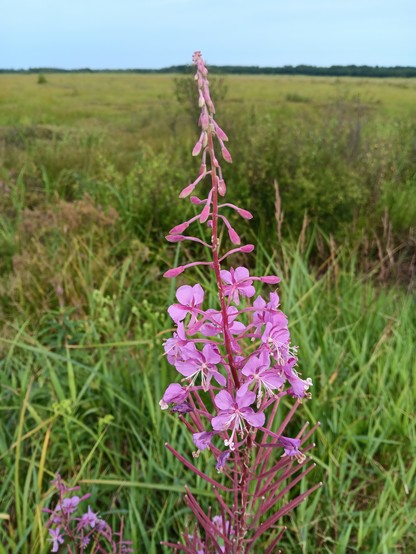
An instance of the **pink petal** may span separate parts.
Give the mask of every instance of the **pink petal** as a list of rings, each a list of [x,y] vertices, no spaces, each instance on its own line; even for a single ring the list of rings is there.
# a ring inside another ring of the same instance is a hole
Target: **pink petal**
[[[252,356],[247,362],[244,366],[242,370],[242,374],[246,376],[250,376],[256,373],[256,369],[258,369],[261,365],[261,363],[258,357],[254,356]]]
[[[228,410],[233,408],[234,406],[234,400],[228,391],[222,390],[216,395],[215,400],[215,405],[221,410]]]
[[[194,294],[193,293],[193,288],[189,285],[183,285],[177,289],[176,296],[177,299],[180,303],[181,304],[185,306],[190,306],[192,302]]]
[[[236,281],[240,281],[245,280],[249,278],[249,270],[246,268],[241,266],[236,268],[234,273],[235,279]]]
[[[181,401],[185,400],[188,394],[187,390],[178,383],[174,383],[169,385],[165,392],[163,396],[163,401],[167,403],[175,402],[176,403],[183,402]]]
[[[208,344],[203,347],[202,353],[206,361],[207,362],[211,364],[217,364],[221,362],[222,358],[218,351],[217,347],[211,344]]]
[[[222,431],[228,429],[231,424],[236,416],[235,411],[225,411],[216,416],[212,418],[211,423],[214,430],[218,431]]]
[[[226,270],[221,270],[220,273],[221,279],[227,284],[231,285],[233,282],[232,277],[230,272]]]
[[[255,290],[254,286],[249,285],[245,285],[241,286],[241,285],[238,287],[241,294],[249,298],[250,298],[255,295]]]
[[[178,324],[181,321],[186,317],[187,311],[187,310],[183,308],[184,307],[178,304],[173,304],[167,310],[173,321]]]
[[[196,284],[193,288],[193,295],[195,302],[196,305],[199,305],[203,303],[204,297],[204,291],[201,285],[200,284]]]
[[[254,392],[248,391],[246,386],[243,385],[243,386],[238,389],[236,395],[236,399],[239,409],[241,409],[249,406],[254,402],[256,398],[256,394]]]
[[[210,372],[218,383],[219,384],[224,387],[226,386],[227,382],[226,378],[220,373],[217,371],[210,371]]]
[[[265,414],[262,412],[255,413],[251,408],[245,408],[242,412],[242,414],[244,418],[251,426],[256,427],[261,427],[264,425],[265,421]]]
[[[175,365],[176,368],[179,373],[186,377],[189,377],[196,373],[198,369],[198,366],[196,362],[192,360],[189,360],[185,361],[177,361]]]
[[[286,379],[280,375],[279,375],[272,371],[266,371],[261,374],[261,379],[266,385],[272,389],[277,389],[279,388],[285,383]]]

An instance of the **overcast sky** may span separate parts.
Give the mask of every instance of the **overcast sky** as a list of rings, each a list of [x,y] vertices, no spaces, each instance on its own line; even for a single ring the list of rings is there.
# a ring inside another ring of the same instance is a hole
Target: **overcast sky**
[[[2,0],[0,30],[0,68],[56,67],[67,68],[157,68],[190,62],[193,50],[200,49],[208,63],[219,64],[273,66],[307,64],[326,66],[334,64],[403,65],[416,65],[416,0],[117,0]]]

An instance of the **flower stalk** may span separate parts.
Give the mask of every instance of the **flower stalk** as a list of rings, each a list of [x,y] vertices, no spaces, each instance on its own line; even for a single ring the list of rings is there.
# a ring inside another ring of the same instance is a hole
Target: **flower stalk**
[[[225,162],[232,163],[232,157],[225,144],[229,139],[215,119],[215,108],[209,93],[208,72],[200,52],[194,52],[193,61],[197,70],[195,77],[198,87],[201,134],[191,154],[201,157],[200,171],[194,182],[181,190],[180,198],[189,198],[199,213],[190,219],[175,226],[167,237],[170,242],[189,240],[202,244],[211,257],[207,260],[199,260],[168,270],[164,277],[172,278],[195,266],[202,266],[213,272],[218,301],[216,307],[203,307],[205,292],[200,284],[179,286],[176,293],[177,302],[167,309],[176,327],[173,337],[164,342],[165,354],[178,373],[180,381],[169,385],[160,403],[161,408],[176,414],[192,434],[196,449],[192,454],[193,458],[203,458],[199,464],[190,462],[188,454],[179,452],[168,443],[167,448],[184,466],[211,486],[216,500],[215,510],[205,510],[187,487],[185,501],[193,514],[194,524],[191,531],[184,531],[182,543],[162,543],[176,551],[197,554],[245,554],[261,547],[266,552],[276,552],[275,548],[286,530],[280,520],[322,484],[317,484],[301,494],[296,494],[296,486],[315,467],[307,453],[314,445],[307,442],[317,425],[307,432],[307,425],[303,426],[294,438],[287,436],[287,429],[296,427],[295,416],[299,405],[310,398],[311,379],[303,379],[297,369],[297,349],[291,345],[287,318],[281,310],[279,297],[274,287],[270,290],[268,300],[258,293],[256,285],[275,287],[280,280],[276,275],[252,276],[246,267],[240,266],[223,269],[221,265],[234,256],[252,252],[254,245],[244,245],[224,211],[229,210],[235,215],[249,221],[253,215],[246,210],[228,202],[219,203],[219,197],[225,197],[227,188],[216,152],[218,147]],[[211,244],[183,232],[196,222],[206,225],[211,234]],[[224,227],[232,246],[226,253],[221,251],[220,237]],[[206,199],[191,195],[197,186],[201,191],[205,182],[209,183]],[[215,478],[210,475],[208,452],[213,456],[219,477]],[[292,398],[293,404],[285,415],[288,403]]]

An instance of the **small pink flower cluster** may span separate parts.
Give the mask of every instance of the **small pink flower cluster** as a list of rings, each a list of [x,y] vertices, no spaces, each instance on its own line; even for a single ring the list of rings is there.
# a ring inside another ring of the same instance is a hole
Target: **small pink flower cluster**
[[[266,500],[265,491],[275,493],[286,477],[273,480],[281,469],[296,459],[302,466],[307,458],[300,448],[310,435],[303,428],[294,439],[282,434],[302,399],[310,398],[311,379],[303,379],[297,371],[296,348],[291,346],[287,318],[280,308],[279,296],[275,290],[269,291],[268,300],[256,293],[255,282],[273,286],[281,280],[276,276],[253,276],[244,265],[222,270],[221,264],[231,256],[252,252],[254,248],[252,244],[241,245],[241,239],[223,210],[230,210],[246,220],[253,218],[251,213],[233,204],[219,202],[219,197],[224,196],[227,189],[215,150],[215,142],[219,145],[223,159],[231,164],[232,158],[224,143],[229,139],[214,119],[215,108],[209,93],[208,72],[199,51],[192,57],[197,69],[195,77],[198,84],[201,133],[192,153],[202,157],[199,176],[181,191],[180,198],[186,198],[209,177],[207,198],[190,197],[191,203],[200,209],[199,213],[171,229],[166,239],[172,243],[191,241],[200,244],[209,252],[208,261],[194,261],[166,271],[165,277],[176,277],[192,266],[208,266],[214,273],[218,295],[218,306],[204,307],[205,292],[200,284],[179,286],[176,292],[176,302],[167,310],[176,327],[172,337],[165,341],[164,348],[168,360],[180,375],[180,381],[169,385],[160,402],[161,409],[171,408],[192,433],[196,451],[192,454],[197,458],[201,451],[209,449],[216,458],[216,469],[232,480],[232,508],[226,508],[227,501],[218,494],[224,530],[220,532],[209,517],[203,517],[200,506],[189,490],[185,499],[205,532],[205,542],[193,534],[185,537],[185,552],[245,552],[252,543],[277,520],[271,515],[262,526],[251,514],[257,509],[259,515],[266,516],[279,499]],[[279,403],[283,397],[294,397],[295,405],[275,432],[273,425]],[[167,443],[168,449],[187,467],[225,493],[228,489],[201,471]],[[210,243],[192,235],[183,235],[192,223],[206,224],[211,237]],[[232,248],[220,255],[222,228],[232,244]],[[273,465],[271,453],[276,448],[283,448],[282,464]],[[257,470],[257,485],[252,493],[250,483]],[[205,550],[196,549],[197,542],[205,545]],[[298,496],[298,503],[304,499],[306,494]],[[254,455],[253,468],[248,467]],[[171,545],[179,551],[183,546]],[[251,540],[246,536],[251,529]]]
[[[66,486],[58,474],[52,483],[59,493],[59,501],[53,510],[45,508],[43,511],[50,514],[46,527],[49,533],[49,540],[52,545],[51,552],[58,552],[62,545],[69,554],[84,552],[87,547],[91,548],[90,552],[96,554],[100,553],[104,554],[115,553],[120,554],[134,551],[129,546],[131,542],[123,540],[123,523],[119,532],[113,532],[108,523],[93,512],[89,505],[87,511],[79,517],[75,515],[80,503],[90,497],[90,492],[80,497],[73,493],[79,490],[79,486],[70,488]]]

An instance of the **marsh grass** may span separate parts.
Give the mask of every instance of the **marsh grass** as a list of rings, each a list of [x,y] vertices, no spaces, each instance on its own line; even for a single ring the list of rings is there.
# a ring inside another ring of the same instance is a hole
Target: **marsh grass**
[[[188,513],[181,500],[186,482],[209,503],[212,493],[198,478],[192,481],[163,446],[169,438],[182,453],[194,449],[173,415],[161,414],[157,404],[174,373],[162,355],[162,340],[171,332],[166,307],[174,300],[175,283],[164,283],[160,276],[176,259],[186,261],[195,251],[161,246],[168,228],[188,216],[176,200],[179,183],[182,187],[195,169],[187,154],[194,134],[186,110],[176,104],[172,76],[49,75],[42,88],[33,76],[0,76],[0,153],[0,520],[0,553],[44,554],[49,550],[41,509],[52,501],[50,482],[57,470],[70,483],[92,492],[91,505],[117,528],[122,516],[137,552],[161,553],[160,541],[176,539]],[[416,550],[414,523],[416,519],[415,404],[416,398],[414,340],[416,326],[413,294],[405,291],[411,283],[414,238],[415,88],[413,81],[385,80],[227,77],[224,116],[240,171],[230,168],[228,184],[232,198],[250,207],[255,215],[257,256],[243,261],[257,264],[256,274],[281,274],[280,296],[291,323],[292,341],[300,346],[300,365],[314,381],[312,402],[302,408],[311,422],[321,420],[314,453],[318,466],[309,483],[322,479],[325,485],[286,521],[289,528],[284,545],[288,552],[406,554]],[[279,189],[281,194],[280,215],[282,242],[278,244],[275,222]],[[201,272],[198,277],[214,303],[215,295]],[[308,102],[287,101],[289,93],[308,97]],[[249,227],[242,227],[242,236],[252,242]]]

